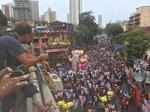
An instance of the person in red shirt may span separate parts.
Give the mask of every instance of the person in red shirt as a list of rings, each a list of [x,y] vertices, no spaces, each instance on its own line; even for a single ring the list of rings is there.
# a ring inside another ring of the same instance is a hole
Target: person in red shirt
[[[141,91],[136,83],[133,88],[133,95],[136,106],[137,112],[141,112],[142,110],[141,111],[142,101],[142,96]]]
[[[88,55],[84,54],[80,56],[80,60],[79,67],[80,70],[85,70],[87,68],[88,64]]]

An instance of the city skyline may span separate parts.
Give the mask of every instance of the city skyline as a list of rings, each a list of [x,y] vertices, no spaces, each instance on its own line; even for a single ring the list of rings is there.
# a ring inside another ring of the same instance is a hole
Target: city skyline
[[[99,15],[99,14],[103,16],[103,24],[105,24],[109,22],[119,21],[123,20],[127,20],[130,15],[135,12],[136,8],[143,5],[150,5],[150,0],[141,0],[143,1],[135,0],[123,0],[125,1],[115,0],[83,0],[83,12],[86,11],[92,11],[96,19],[97,19],[97,15]],[[57,12],[57,16],[58,20],[65,21],[67,21],[67,16],[66,16],[69,12],[69,0],[59,1],[54,0],[48,1],[49,0],[42,1],[44,0],[39,0],[40,10],[40,15],[44,13],[49,7]],[[13,1],[11,0],[1,0],[0,3],[0,7],[3,4],[8,3]],[[61,12],[63,11],[64,13]]]

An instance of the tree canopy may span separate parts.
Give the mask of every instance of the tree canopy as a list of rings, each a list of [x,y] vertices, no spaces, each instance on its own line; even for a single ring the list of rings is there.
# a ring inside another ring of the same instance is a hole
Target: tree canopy
[[[3,14],[1,10],[0,11],[0,26],[7,26],[7,17]]]
[[[110,23],[106,25],[105,32],[110,36],[116,36],[124,31],[123,30],[123,29],[119,23]]]
[[[92,12],[85,12],[81,14],[80,17],[80,21],[78,27],[77,25],[76,34],[76,43],[80,45],[87,45],[92,43],[93,41],[94,36],[97,34],[99,29],[98,30],[98,26],[95,21],[95,18],[92,14]]]
[[[115,45],[116,43],[120,43],[124,44],[125,52],[126,50],[128,60],[133,60],[138,58],[142,58],[142,57],[145,53],[145,52],[149,47],[150,49],[150,35],[146,33],[141,29],[135,31],[124,33],[123,33],[120,35],[113,38],[113,44]]]

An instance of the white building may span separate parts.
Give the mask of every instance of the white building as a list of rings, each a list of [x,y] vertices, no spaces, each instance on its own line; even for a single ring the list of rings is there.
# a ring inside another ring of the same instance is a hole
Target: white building
[[[13,8],[12,4],[9,3],[9,4],[2,5],[2,11],[4,15],[8,18],[13,18],[14,17]]]
[[[32,19],[31,16],[32,18],[31,13],[30,0],[14,0],[15,5],[14,8],[14,14],[15,20],[20,21],[20,20],[24,20],[27,21]]]
[[[81,4],[82,6],[82,0],[70,0],[70,15],[69,13],[70,17],[70,23],[75,24],[73,25],[78,25],[79,23],[79,16],[81,12],[81,6],[82,8]]]
[[[98,26],[101,27],[102,27],[102,15],[98,15]]]
[[[35,0],[33,0],[30,2],[31,8],[31,12],[32,20],[34,21],[38,21],[39,19],[39,1]]]
[[[124,32],[128,31],[128,21],[121,21],[123,22],[119,22],[119,23],[121,26]]]
[[[51,10],[51,8],[49,8],[44,14],[42,17],[42,21],[45,21],[49,23],[56,21],[56,11]]]
[[[67,22],[70,23],[71,22],[70,18],[70,14],[67,14]]]

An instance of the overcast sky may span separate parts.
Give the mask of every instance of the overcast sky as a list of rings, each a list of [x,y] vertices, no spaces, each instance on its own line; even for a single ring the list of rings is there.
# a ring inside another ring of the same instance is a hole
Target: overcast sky
[[[138,6],[146,5],[150,5],[150,0],[83,0],[83,11],[92,11],[94,16],[97,18],[97,15],[100,14],[103,16],[103,24],[105,24],[109,22],[111,22],[128,19],[129,15],[133,13]],[[40,10],[40,14],[41,14],[47,10],[47,8],[50,8],[56,11],[57,13],[57,18],[58,20],[67,21],[67,14],[69,11],[69,0],[39,0]],[[14,1],[12,0],[0,0],[0,7],[3,4]]]

